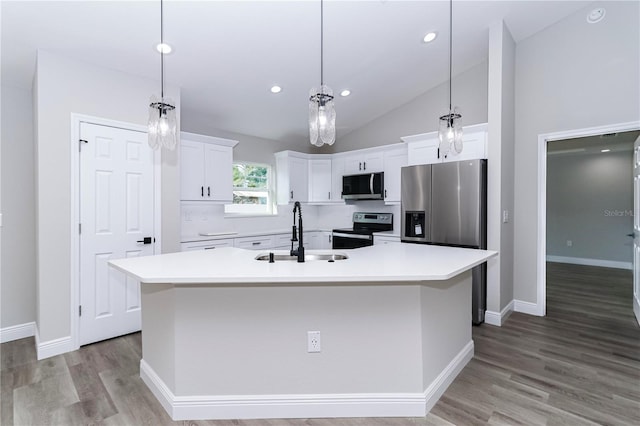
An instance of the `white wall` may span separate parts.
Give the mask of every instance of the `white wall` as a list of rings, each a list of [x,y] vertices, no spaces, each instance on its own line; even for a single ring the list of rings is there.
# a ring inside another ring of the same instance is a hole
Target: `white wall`
[[[488,125],[488,150],[487,245],[489,249],[498,251],[499,255],[487,262],[487,311],[498,315],[513,299],[513,225],[511,221],[503,224],[503,212],[513,213],[514,106],[515,98],[514,90],[515,68],[515,43],[503,20],[492,24],[489,31]],[[502,320],[496,321],[488,321],[497,324]]]
[[[438,130],[439,116],[448,113],[448,82],[444,82],[407,103],[381,116],[374,119],[369,123],[339,139],[333,146],[321,150],[321,152],[340,152],[401,142],[400,137],[429,132]],[[487,62],[483,63],[453,77],[453,104],[460,106],[464,125],[487,123]]]
[[[71,142],[70,113],[78,113],[142,125],[147,123],[149,97],[160,89],[157,82],[71,60],[40,50],[37,57],[36,96],[36,183],[37,269],[38,315],[37,324],[40,340],[44,342],[70,336],[70,254],[71,232],[77,225],[71,223],[71,181],[70,170],[72,149],[77,149],[77,145]],[[163,155],[162,176],[162,211],[163,251],[179,250],[179,170],[177,166],[177,156],[175,152],[167,156]],[[179,112],[180,97],[176,90],[168,88],[169,96],[176,100]]]
[[[633,185],[632,150],[584,155],[549,155],[547,165],[547,255],[624,262],[630,264],[632,260],[632,239],[626,235],[633,232]],[[572,240],[572,247],[567,247],[567,240]]]
[[[2,85],[2,139],[1,188],[3,212],[2,246],[1,250],[2,258],[0,298],[1,306],[0,328],[35,322],[35,291],[36,287],[35,260],[35,203],[34,166],[33,111],[31,90]]]
[[[515,228],[514,299],[537,304],[536,284],[538,279],[536,258],[538,250],[537,197],[538,167],[537,162],[538,134],[640,120],[640,9],[639,2],[596,2],[518,44],[516,48],[516,106],[515,187]],[[587,12],[599,5],[606,7],[606,18],[596,25],[586,23]]]

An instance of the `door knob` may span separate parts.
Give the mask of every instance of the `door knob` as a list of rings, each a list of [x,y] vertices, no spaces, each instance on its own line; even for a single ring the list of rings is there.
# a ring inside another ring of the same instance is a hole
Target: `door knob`
[[[138,240],[137,243],[150,244],[152,243],[152,237],[144,237],[143,240]]]

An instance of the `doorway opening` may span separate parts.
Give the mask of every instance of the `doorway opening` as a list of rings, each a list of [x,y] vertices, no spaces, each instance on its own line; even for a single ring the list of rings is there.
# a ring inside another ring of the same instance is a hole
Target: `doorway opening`
[[[640,133],[640,122],[628,123],[540,135],[538,157],[538,203],[537,308],[537,315],[547,315],[547,261],[572,265],[584,265],[594,267],[608,267],[630,269],[632,264],[631,238],[627,234],[632,233],[633,207],[629,202],[633,196],[632,158],[633,142]],[[623,162],[625,155],[628,161],[626,165],[628,181],[622,186],[615,177],[601,177],[602,169]],[[609,183],[617,182],[616,193],[624,192],[627,200],[619,204],[612,192],[590,197],[584,203],[585,193],[605,186],[607,178]],[[559,183],[569,174],[571,162],[579,164],[581,160],[589,159],[579,171],[585,179]],[[595,243],[587,239],[587,234],[597,230],[606,234],[607,229],[624,229],[621,236],[616,231],[606,239],[601,236],[600,241]],[[610,252],[602,256],[605,241],[611,247],[616,246],[619,253],[612,257]],[[628,249],[625,256],[624,248]]]
[[[554,141],[547,144],[547,227],[546,231],[547,291],[547,312],[566,317],[578,314],[586,321],[610,321],[632,315],[633,275],[633,159],[634,143],[640,135],[640,131],[628,131]]]

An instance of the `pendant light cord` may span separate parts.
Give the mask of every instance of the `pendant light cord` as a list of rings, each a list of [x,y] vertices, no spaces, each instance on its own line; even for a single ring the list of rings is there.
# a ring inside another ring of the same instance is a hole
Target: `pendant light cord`
[[[453,0],[450,0],[450,38],[449,42],[450,46],[449,57],[449,114],[453,113],[452,112],[452,8]]]
[[[161,53],[161,102],[164,102],[164,52],[163,29],[163,0],[160,1],[161,11]]]
[[[321,0],[321,50],[320,48],[321,54],[321,86],[323,86],[323,0]],[[322,89],[321,87],[321,91],[322,93]]]

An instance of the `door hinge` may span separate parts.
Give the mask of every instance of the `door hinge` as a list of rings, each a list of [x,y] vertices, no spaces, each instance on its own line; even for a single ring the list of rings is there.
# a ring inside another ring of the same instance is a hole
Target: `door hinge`
[[[82,307],[83,306],[79,305],[79,316],[83,315],[82,314]]]
[[[81,152],[81,147],[84,142],[85,144],[89,142],[86,140],[80,139],[79,142],[79,152]]]

